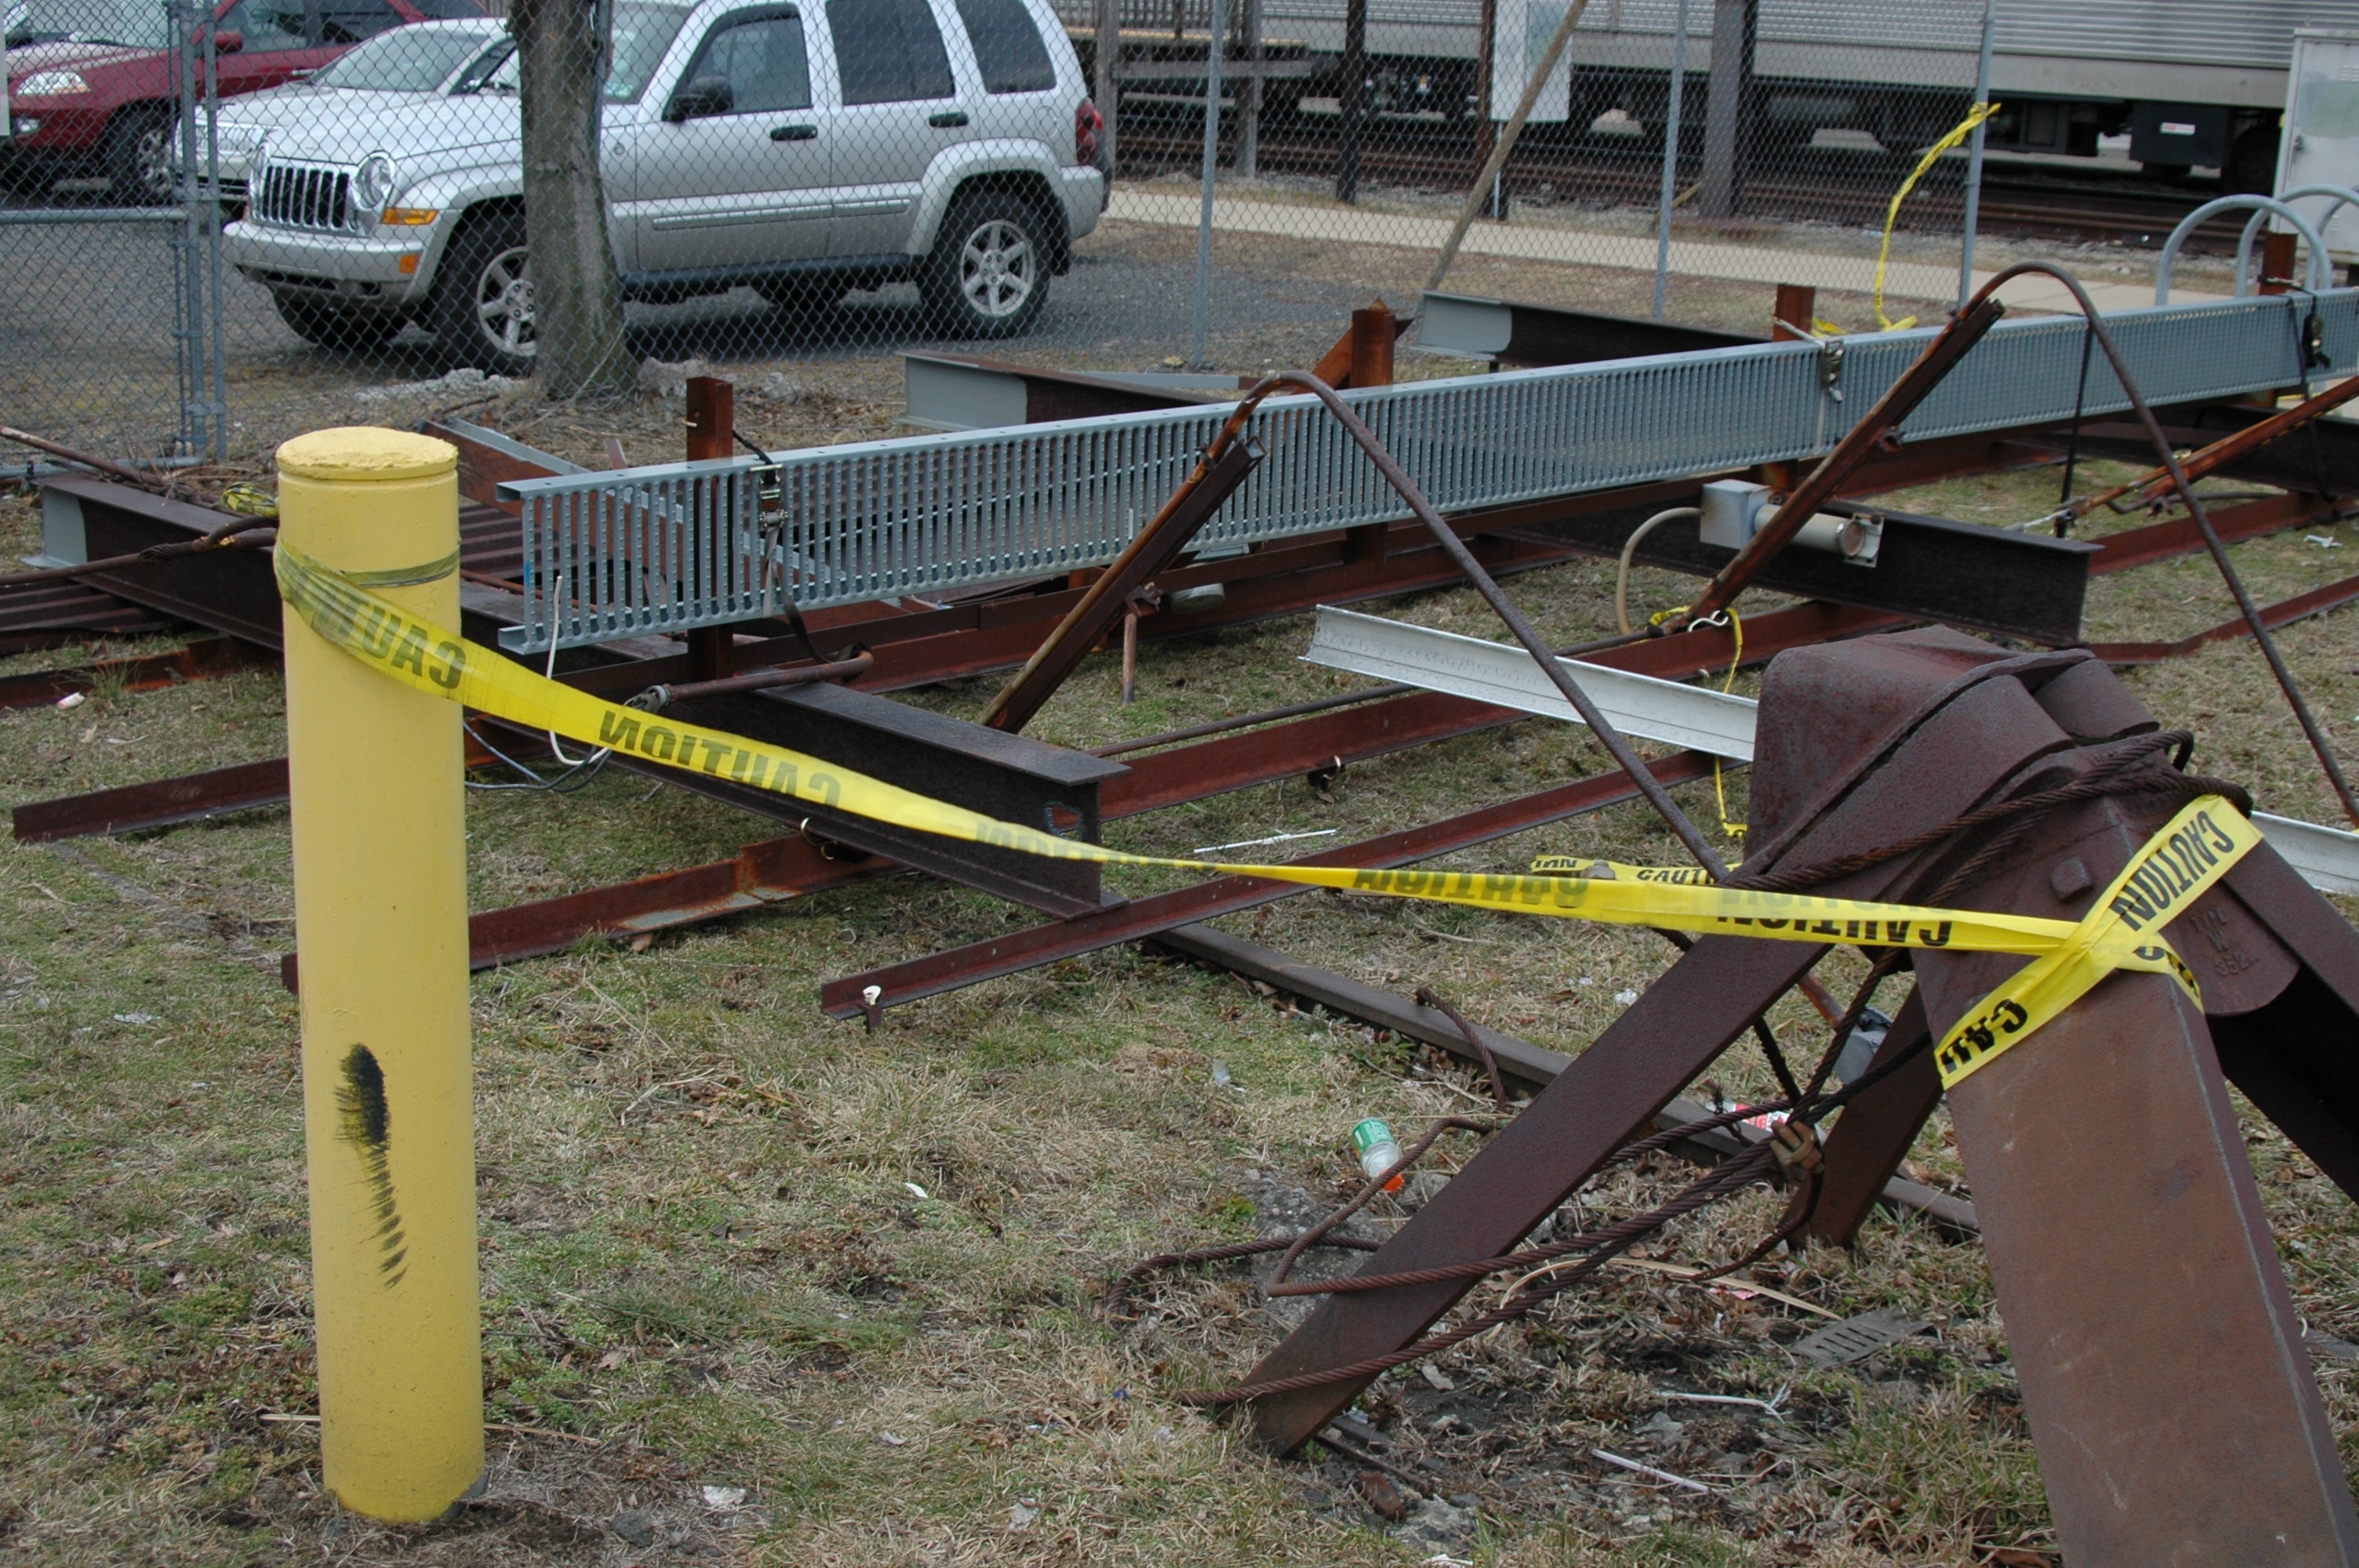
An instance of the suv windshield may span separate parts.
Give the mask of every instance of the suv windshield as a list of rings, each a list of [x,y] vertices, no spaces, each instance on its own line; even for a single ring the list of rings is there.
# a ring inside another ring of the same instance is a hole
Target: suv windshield
[[[165,5],[150,0],[10,0],[0,3],[0,16],[5,16],[5,42],[12,46],[39,42],[66,41],[119,44],[142,49],[162,49],[169,42]]]
[[[495,30],[478,28],[446,28],[429,26],[395,28],[352,50],[313,79],[316,85],[349,90],[423,92],[435,91],[500,36]]]
[[[607,102],[634,103],[645,92],[650,78],[688,16],[690,8],[684,5],[643,4],[621,0],[613,8],[613,58],[603,94]],[[513,51],[482,83],[482,90],[514,92],[519,90],[520,58]]]

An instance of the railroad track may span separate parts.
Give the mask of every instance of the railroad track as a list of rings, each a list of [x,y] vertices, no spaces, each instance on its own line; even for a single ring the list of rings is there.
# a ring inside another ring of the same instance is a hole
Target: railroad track
[[[2218,192],[2216,188],[2136,189],[2109,176],[2081,176],[2000,164],[1986,168],[1980,218],[1984,234],[2158,246],[2182,217]],[[1887,156],[1864,168],[1859,157],[1807,149],[1746,181],[1742,218],[1881,226],[1893,190],[1908,174],[1908,160]],[[1506,174],[1511,193],[1527,200],[1652,207],[1659,187],[1658,154],[1592,142],[1526,144],[1512,157]],[[1462,191],[1478,168],[1473,135],[1461,129],[1386,126],[1360,151],[1362,179],[1434,191]],[[1201,161],[1201,132],[1195,125],[1125,125],[1119,140],[1125,178],[1195,171]],[[1264,128],[1259,159],[1264,172],[1332,179],[1339,158],[1333,135],[1321,128]],[[1920,185],[1902,210],[1902,231],[1955,231],[1962,222],[1963,189],[1953,177]],[[2230,214],[2205,223],[2190,243],[2197,251],[2233,250],[2244,215]]]

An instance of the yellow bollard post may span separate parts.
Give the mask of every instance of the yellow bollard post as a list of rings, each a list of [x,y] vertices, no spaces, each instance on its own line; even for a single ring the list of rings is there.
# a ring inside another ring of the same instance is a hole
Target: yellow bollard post
[[[289,610],[283,616],[306,1131],[324,1483],[347,1509],[390,1522],[431,1520],[469,1492],[484,1473],[469,1014],[461,708],[386,679],[318,637]],[[280,539],[327,566],[353,575],[389,600],[447,626],[459,624],[456,449],[439,439],[374,427],[307,434],[278,448]]]

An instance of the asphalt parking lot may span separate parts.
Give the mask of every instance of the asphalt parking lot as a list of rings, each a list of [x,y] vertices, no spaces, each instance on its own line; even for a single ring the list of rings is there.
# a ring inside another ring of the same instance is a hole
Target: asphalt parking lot
[[[54,221],[0,222],[0,387],[11,424],[114,455],[163,455],[179,427],[174,312],[182,227],[170,222],[100,222],[62,205]],[[1053,280],[1049,305],[1026,336],[992,344],[946,340],[928,331],[913,285],[903,284],[815,310],[777,310],[747,288],[669,306],[628,307],[634,355],[673,362],[695,358],[730,366],[894,355],[915,347],[983,352],[1094,368],[1147,368],[1192,354],[1195,236],[1183,231],[1111,223],[1079,242],[1072,271]],[[1368,303],[1368,284],[1305,264],[1316,249],[1225,237],[1215,246],[1207,358],[1239,371],[1317,357],[1353,306]],[[362,351],[329,351],[305,342],[281,323],[264,287],[224,270],[221,333],[232,418],[249,427],[242,405],[281,403],[287,390],[320,395],[440,375],[455,363],[415,326],[387,345]],[[248,440],[276,438],[278,418],[266,417]]]

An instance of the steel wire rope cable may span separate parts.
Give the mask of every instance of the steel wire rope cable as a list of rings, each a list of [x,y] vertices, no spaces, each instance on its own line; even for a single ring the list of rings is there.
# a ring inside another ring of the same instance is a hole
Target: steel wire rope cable
[[[1413,480],[1353,409],[1324,381],[1310,373],[1287,371],[1266,376],[1251,389],[1206,447],[1196,466],[1165,510],[1201,482],[1227,445],[1242,437],[1245,427],[1266,398],[1288,386],[1312,395],[1334,417],[1391,489],[1401,497],[1447,556],[1534,660],[1654,810],[1715,882],[1726,882],[1729,871],[1701,834],[1571,674]],[[1654,631],[1630,634],[1625,640],[1635,643]]]
[[[2035,274],[2052,278],[2066,287],[2088,321],[2088,329],[2104,352],[2190,517],[2193,522],[2351,822],[2359,827],[2359,801],[2250,595],[2230,560],[2223,542],[2159,422],[2086,289],[2073,275],[2049,262],[2030,261],[2014,264],[1997,274],[1978,290],[1965,309],[1976,308],[2006,283],[2017,276]]]
[[[1727,1110],[1625,1143],[1596,1169],[1591,1179],[1678,1141],[1764,1114],[1785,1118],[1769,1139],[1729,1160],[1667,1202],[1609,1226],[1515,1252],[1395,1273],[1295,1283],[1287,1277],[1302,1252],[1319,1245],[1373,1251],[1378,1244],[1330,1234],[1426,1152],[1444,1131],[1459,1128],[1488,1133],[1499,1125],[1441,1118],[1390,1168],[1369,1180],[1344,1206],[1297,1237],[1158,1255],[1127,1271],[1108,1293],[1109,1312],[1119,1312],[1135,1280],[1169,1267],[1286,1250],[1266,1291],[1270,1296],[1348,1293],[1447,1282],[1528,1269],[1496,1307],[1453,1328],[1385,1355],[1290,1378],[1179,1394],[1183,1403],[1223,1405],[1371,1377],[1515,1322],[1673,1221],[1734,1195],[1781,1166],[1796,1175],[1804,1191],[1772,1233],[1739,1258],[1687,1278],[1695,1284],[1749,1266],[1810,1221],[1823,1184],[1815,1123],[1930,1050],[1929,1034],[1832,1092],[1823,1091],[1835,1062],[1883,981],[1898,969],[1905,954],[1889,948],[1879,951],[1805,1086],[1797,1086],[1770,1039],[1771,1064],[1788,1097],[1783,1101]],[[2111,752],[2087,774],[2069,784],[1994,803],[1891,844],[1777,873],[1735,878],[1742,886],[1774,887],[1825,881],[1953,838],[1971,845],[1971,835],[1992,826],[1999,828],[1944,873],[1938,860],[1913,881],[1910,895],[1946,900],[2014,849],[2040,816],[2063,806],[2105,796],[2222,794],[2240,802],[2249,799],[2238,785],[2181,770],[2193,743],[2187,731],[2159,731],[2099,741]],[[2158,766],[2165,751],[2174,753],[2168,767]]]
[[[222,549],[266,547],[275,542],[276,515],[238,518],[190,539],[162,542],[134,551],[92,560],[0,575],[0,588],[10,588],[75,578],[93,572],[117,570]]]

